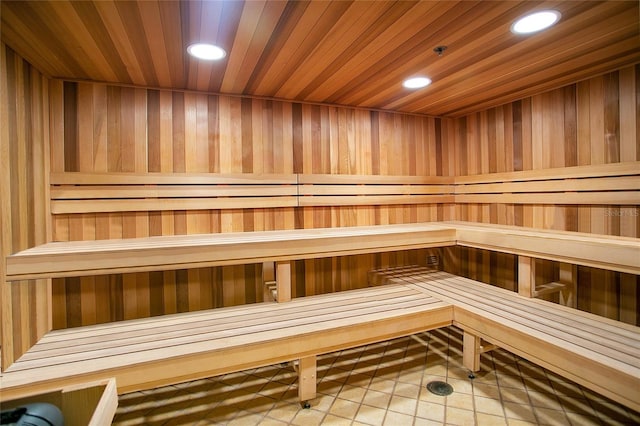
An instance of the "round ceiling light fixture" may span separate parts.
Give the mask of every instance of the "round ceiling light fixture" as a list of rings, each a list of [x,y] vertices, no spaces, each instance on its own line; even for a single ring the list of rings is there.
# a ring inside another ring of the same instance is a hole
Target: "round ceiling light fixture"
[[[189,54],[199,59],[206,60],[220,60],[226,56],[225,50],[218,46],[212,44],[204,43],[195,43],[188,46],[187,50]]]
[[[538,11],[520,18],[513,23],[511,27],[511,31],[516,34],[531,34],[548,28],[560,20],[561,14],[555,10],[546,10],[542,11]]]
[[[425,87],[431,84],[431,79],[430,79],[426,77],[414,77],[408,79],[403,82],[403,86],[406,88],[411,89],[416,89]]]

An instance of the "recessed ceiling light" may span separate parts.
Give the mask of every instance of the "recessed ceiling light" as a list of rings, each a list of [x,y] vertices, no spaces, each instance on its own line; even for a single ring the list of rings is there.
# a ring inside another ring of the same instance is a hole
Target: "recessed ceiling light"
[[[199,59],[208,60],[220,60],[226,56],[225,50],[213,44],[201,43],[190,44],[187,49],[188,53],[195,57]]]
[[[408,79],[403,82],[403,86],[406,88],[413,89],[422,88],[427,86],[431,84],[431,80],[429,78],[425,77],[414,77]]]
[[[551,26],[559,20],[561,16],[560,12],[553,10],[544,10],[527,15],[515,21],[511,27],[511,32],[518,34],[528,34],[538,32]]]

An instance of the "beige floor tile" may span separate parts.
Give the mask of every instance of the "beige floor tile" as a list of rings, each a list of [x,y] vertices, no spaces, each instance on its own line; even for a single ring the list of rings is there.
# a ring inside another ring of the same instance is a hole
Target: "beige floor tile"
[[[446,403],[447,407],[453,407],[461,409],[473,411],[474,409],[474,403],[473,396],[468,394],[454,393],[446,397]]]
[[[483,413],[476,413],[476,421],[478,426],[507,426],[507,422],[505,418],[501,416],[499,416]]]
[[[331,414],[342,417],[352,419],[355,417],[360,406],[358,403],[338,398],[334,402],[329,411]]]
[[[427,419],[420,418],[416,418],[414,422],[414,426],[442,426],[443,423],[439,421],[435,421]]]
[[[521,377],[512,375],[502,374],[498,374],[498,383],[501,388],[512,388],[524,390],[526,389],[523,381]]]
[[[568,419],[564,411],[542,408],[538,407],[534,407],[534,411],[539,424],[542,425],[560,425],[568,423]]]
[[[452,407],[447,406],[445,414],[445,418],[446,424],[462,426],[470,426],[475,424],[475,419],[474,412],[470,410],[466,410],[458,408]]]
[[[361,403],[368,405],[379,408],[387,409],[390,399],[391,401],[391,396],[389,393],[381,392],[369,389],[366,393]]]
[[[619,425],[640,424],[640,413],[630,413],[627,409],[535,365],[503,350],[482,354],[483,370],[476,373],[474,381],[467,378],[468,372],[460,363],[461,333],[453,328],[420,335],[318,357],[318,395],[311,402],[311,409],[303,410],[298,401],[296,381],[297,375],[290,365],[277,365],[254,369],[218,377],[122,395],[114,422],[118,426],[221,425],[354,425],[412,425],[419,426],[476,424],[481,426],[497,424],[515,426],[546,424],[554,425]],[[426,384],[433,380],[446,381],[454,387],[454,393],[447,397],[435,395],[426,389]]]
[[[264,418],[256,425],[261,426],[286,426],[289,424],[288,423],[273,419],[268,418]]]
[[[291,422],[292,425],[301,426],[316,426],[322,424],[322,420],[325,418],[326,413],[311,409],[301,409],[294,418]]]
[[[500,395],[503,401],[513,402],[515,403],[529,405],[530,403],[529,397],[527,392],[523,389],[509,388],[504,388],[500,387]]]
[[[400,383],[396,383],[393,392],[393,396],[399,396],[416,399],[420,393],[421,388],[418,381],[418,384]]]
[[[446,381],[448,383],[454,388],[454,392],[468,394],[473,394],[473,383],[468,378],[464,379],[453,378],[449,377]]]
[[[267,413],[267,417],[274,419],[286,422],[288,423],[293,419],[300,409],[300,405],[296,404],[283,403],[279,402]]]
[[[496,385],[490,385],[479,383],[474,381],[472,387],[473,385],[473,395],[477,396],[495,399],[500,399],[500,388]]]
[[[555,394],[551,394],[540,392],[532,391],[528,391],[528,393],[531,403],[534,407],[538,407],[547,408],[555,410],[562,410],[562,406]]]
[[[368,387],[369,389],[392,394],[396,383],[395,381],[382,378],[374,378]]]
[[[362,405],[359,410],[355,418],[358,422],[370,425],[378,426],[383,424],[384,417],[386,413],[386,410],[370,406]]]
[[[324,419],[322,423],[323,426],[349,426],[352,424],[352,420],[328,414]]]
[[[250,426],[255,425],[260,423],[264,417],[264,415],[260,415],[255,413],[245,412],[241,412],[232,420],[228,424],[228,426]]]
[[[583,414],[569,413],[565,413],[569,419],[571,426],[598,426],[602,424],[600,419],[595,416],[588,416]]]
[[[511,402],[503,402],[503,405],[506,416],[508,419],[521,420],[536,423],[537,421],[534,411],[532,407],[528,405]]]
[[[475,408],[476,412],[500,416],[504,416],[504,411],[503,406],[500,400],[476,396],[474,398],[475,404]]]
[[[396,412],[409,414],[414,415],[416,409],[417,401],[415,398],[409,398],[401,396],[393,395],[389,403],[388,410]]]
[[[537,426],[537,422],[530,422],[522,420],[515,419],[511,419],[507,418],[507,424],[510,426]]]
[[[440,422],[444,422],[445,409],[445,405],[426,401],[418,401],[416,413],[417,417],[431,420]]]
[[[344,385],[342,389],[338,395],[339,398],[348,400],[359,403],[362,401],[367,390],[367,388],[360,387],[347,385]]]
[[[412,425],[414,420],[414,416],[391,411],[388,411],[384,419],[383,424],[385,426],[393,426]]]

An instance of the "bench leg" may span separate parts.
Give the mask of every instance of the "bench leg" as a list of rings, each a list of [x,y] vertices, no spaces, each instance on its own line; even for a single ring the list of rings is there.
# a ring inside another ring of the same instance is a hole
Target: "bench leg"
[[[299,400],[305,409],[310,407],[308,401],[314,399],[316,396],[316,355],[299,359],[298,372],[298,392]]]
[[[577,308],[577,266],[572,264],[560,263],[559,266],[559,282],[565,284],[565,288],[560,292],[560,304],[570,307]]]
[[[535,287],[535,260],[531,257],[519,255],[518,258],[518,292],[521,296],[528,297],[534,297]]]
[[[278,302],[286,302],[291,300],[291,261],[277,261],[276,264],[276,273],[277,299]]]
[[[481,338],[474,335],[464,330],[463,339],[463,366],[473,372],[480,371],[481,339]]]

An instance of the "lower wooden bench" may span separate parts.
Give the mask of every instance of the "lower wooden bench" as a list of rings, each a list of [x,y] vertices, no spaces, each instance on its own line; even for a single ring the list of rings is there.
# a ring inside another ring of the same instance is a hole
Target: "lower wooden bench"
[[[640,412],[640,328],[585,312],[544,301],[520,296],[513,292],[461,277],[420,267],[392,269],[375,273],[373,278],[383,283],[405,284],[454,306],[453,324],[464,330],[463,362],[472,372],[480,369],[481,340],[494,344],[548,369],[630,408]]]
[[[408,335],[450,325],[452,318],[452,306],[420,291],[403,285],[391,285],[295,299],[287,303],[263,303],[76,328],[50,332],[5,371],[0,379],[0,397],[6,400],[37,394],[56,388],[114,377],[117,384],[118,394],[289,361],[298,361],[300,401],[306,401],[315,397],[316,382],[315,377],[316,355]]]

